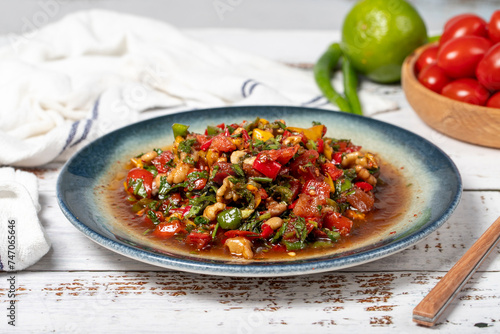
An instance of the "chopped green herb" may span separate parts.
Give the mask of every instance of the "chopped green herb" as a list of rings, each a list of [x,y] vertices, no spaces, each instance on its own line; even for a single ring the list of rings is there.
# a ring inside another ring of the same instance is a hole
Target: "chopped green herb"
[[[186,153],[190,153],[193,145],[196,141],[196,139],[190,139],[180,142],[178,147],[179,151],[185,152]]]

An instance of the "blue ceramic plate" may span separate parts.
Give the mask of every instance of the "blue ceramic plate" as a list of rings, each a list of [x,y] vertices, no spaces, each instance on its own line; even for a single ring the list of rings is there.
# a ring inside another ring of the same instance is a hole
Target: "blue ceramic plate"
[[[376,260],[395,253],[413,245],[437,229],[448,219],[459,202],[462,188],[461,180],[455,164],[437,147],[425,139],[398,127],[372,119],[344,113],[297,107],[285,107],[254,106],[222,108],[191,111],[156,118],[133,124],[108,134],[89,144],[65,164],[57,182],[57,196],[62,211],[74,226],[95,242],[113,251],[136,260],[167,268],[197,273],[232,276],[278,276],[306,274],[328,271],[349,267]],[[412,189],[410,197],[391,227],[352,245],[348,248],[308,257],[300,257],[277,261],[247,261],[206,257],[183,252],[164,250],[121,227],[108,205],[103,204],[98,185],[108,184],[115,174],[117,166],[126,162],[129,158],[154,147],[164,147],[172,143],[171,124],[176,123],[188,124],[193,132],[203,132],[207,125],[239,123],[243,120],[251,120],[258,116],[272,120],[283,119],[291,126],[309,127],[313,120],[322,122],[328,129],[327,136],[338,138],[350,138],[357,145],[362,145],[364,150],[377,153],[381,160],[388,162],[399,169],[407,184],[411,184]]]

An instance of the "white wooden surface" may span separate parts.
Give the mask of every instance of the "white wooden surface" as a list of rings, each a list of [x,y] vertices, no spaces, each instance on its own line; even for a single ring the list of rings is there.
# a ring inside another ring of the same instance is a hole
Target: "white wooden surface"
[[[365,83],[367,87],[400,103],[400,110],[377,115],[373,117],[394,124],[426,137],[446,152],[456,163],[461,173],[465,189],[461,203],[451,218],[440,229],[418,244],[391,257],[338,272],[283,278],[224,278],[169,271],[120,256],[93,243],[74,228],[60,212],[55,197],[55,183],[61,165],[53,164],[32,170],[39,178],[40,201],[42,206],[40,218],[52,243],[52,249],[43,259],[26,271],[16,274],[18,287],[17,324],[15,330],[7,326],[6,319],[0,320],[0,332],[120,333],[127,332],[162,332],[189,333],[201,330],[207,333],[303,333],[307,332],[324,333],[349,330],[358,333],[384,333],[390,330],[406,333],[428,333],[429,329],[417,326],[411,320],[412,309],[500,214],[500,150],[478,147],[451,139],[437,133],[422,123],[408,105],[399,85],[381,86]],[[436,328],[442,333],[500,333],[500,247],[497,246],[447,311]],[[190,30],[191,34],[201,39],[228,45],[290,63],[311,63],[332,40],[333,32],[269,32]],[[7,276],[4,272],[0,277],[0,299],[3,310],[7,300],[5,280]],[[487,328],[478,328],[479,324],[488,324]]]

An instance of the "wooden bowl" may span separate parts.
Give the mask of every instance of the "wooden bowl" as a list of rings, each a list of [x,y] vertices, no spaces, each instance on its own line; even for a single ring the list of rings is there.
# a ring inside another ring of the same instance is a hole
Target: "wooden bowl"
[[[459,140],[474,144],[496,148],[500,148],[500,109],[474,105],[461,102],[443,96],[428,89],[419,82],[414,71],[414,65],[419,55],[428,47],[433,44],[428,44],[419,48],[405,59],[402,68],[402,86],[408,101],[411,106],[423,121],[436,130],[444,134]]]

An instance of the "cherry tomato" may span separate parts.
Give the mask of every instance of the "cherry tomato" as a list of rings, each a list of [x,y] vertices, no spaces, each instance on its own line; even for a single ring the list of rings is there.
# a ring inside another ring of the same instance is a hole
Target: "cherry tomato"
[[[437,45],[429,47],[421,53],[415,64],[415,69],[417,74],[421,72],[425,67],[436,62],[437,60],[437,56],[439,48],[439,47],[440,46]]]
[[[500,42],[500,10],[496,10],[492,15],[488,24],[488,35],[490,40],[495,44],[499,42]]]
[[[153,174],[148,171],[141,168],[132,168],[128,173],[127,177],[127,181],[128,191],[133,194],[144,198],[150,198],[152,191],[152,183],[154,178]]]
[[[453,39],[442,45],[438,53],[438,58],[437,63],[446,73],[449,77],[453,78],[474,77],[477,65],[491,46],[491,42],[487,39],[483,37],[473,36],[465,36]]]
[[[443,45],[450,40],[456,38],[464,36],[473,36],[486,37],[488,36],[487,29],[487,22],[480,17],[476,15],[470,14],[463,15],[465,16],[452,18],[446,26],[445,24],[445,29],[440,39],[440,45]]]
[[[451,18],[445,23],[443,31],[445,31],[449,29],[454,23],[468,17],[477,17],[477,15],[472,13],[463,13],[465,14],[460,14],[455,16]]]
[[[500,108],[500,92],[496,92],[498,93],[493,94],[488,100],[486,104],[487,107],[496,108]]]
[[[498,43],[490,49],[487,52],[478,64],[476,70],[476,76],[478,80],[483,86],[492,91],[500,90],[500,43]]]
[[[429,89],[437,93],[441,93],[443,87],[452,81],[446,74],[445,71],[436,64],[433,64],[426,67],[422,70],[418,76],[418,79],[420,83]]]
[[[480,105],[484,105],[488,99],[489,95],[488,90],[481,85],[477,80],[470,78],[463,78],[455,80],[443,87],[441,94],[452,99],[472,104]]]

